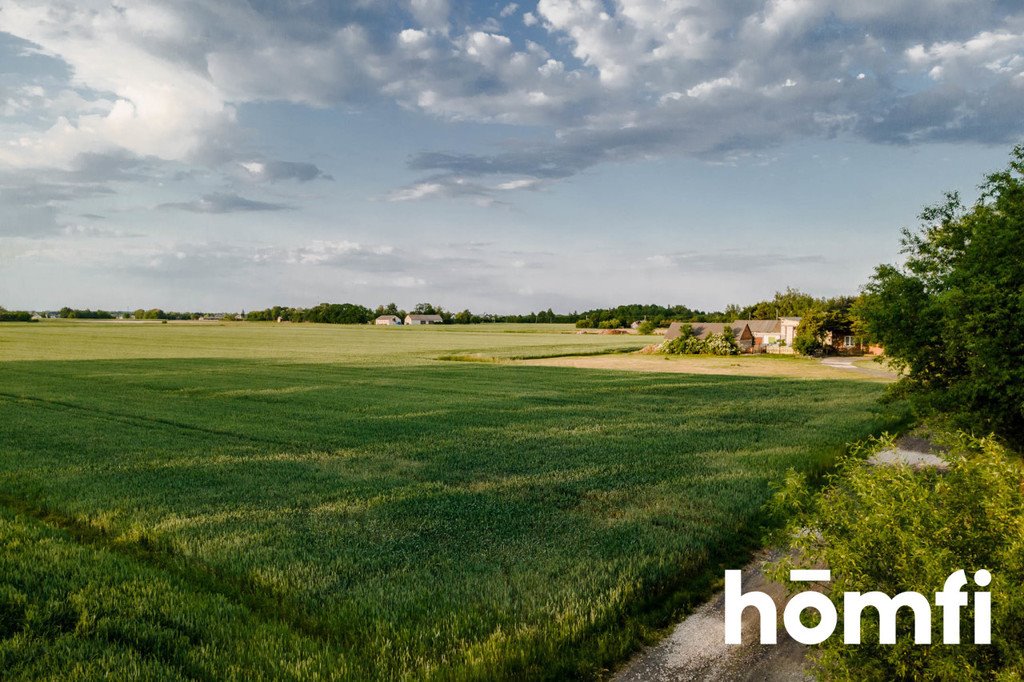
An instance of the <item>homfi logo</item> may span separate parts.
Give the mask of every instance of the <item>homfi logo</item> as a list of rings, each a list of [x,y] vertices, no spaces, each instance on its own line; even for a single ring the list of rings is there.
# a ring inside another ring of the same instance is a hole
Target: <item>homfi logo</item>
[[[891,597],[881,592],[843,592],[843,640],[845,644],[861,644],[861,613],[867,608],[875,608],[879,617],[879,643],[884,645],[896,643],[896,615],[901,608],[911,609],[914,619],[914,644],[932,644],[932,612],[930,600],[920,593],[909,591]],[[775,602],[767,593],[756,591],[742,592],[742,571],[728,569],[725,573],[725,644],[742,644],[742,615],[746,608],[754,608],[760,616],[760,644],[777,644],[777,612]],[[789,635],[798,642],[809,645],[821,643],[833,635],[838,624],[837,609],[828,596],[816,591],[804,591],[793,596],[786,604],[783,615],[783,624]],[[960,610],[968,604],[969,594],[963,591],[969,582],[963,569],[948,576],[942,590],[935,593],[935,605],[942,609],[943,644],[959,644],[961,640],[960,623]],[[991,593],[979,591],[972,594],[974,607],[974,644],[991,644]],[[789,577],[791,582],[830,582],[831,570],[792,570]],[[802,623],[800,614],[809,609],[817,611],[820,616],[819,622],[810,628]],[[973,574],[974,584],[986,588],[991,582],[991,573],[983,569]]]

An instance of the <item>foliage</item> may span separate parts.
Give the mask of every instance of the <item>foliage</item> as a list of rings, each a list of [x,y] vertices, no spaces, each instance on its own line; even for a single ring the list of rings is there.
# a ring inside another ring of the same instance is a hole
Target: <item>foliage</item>
[[[821,299],[817,299],[811,295],[792,288],[787,288],[785,292],[776,292],[772,300],[759,302],[743,308],[733,307],[731,311],[733,314],[728,321],[739,319],[749,319],[768,320],[783,317],[801,317],[821,303]]]
[[[976,439],[960,434],[947,458],[949,471],[916,471],[906,466],[872,466],[859,457],[849,458],[821,494],[814,494],[802,476],[792,471],[775,497],[775,510],[789,516],[788,534],[797,553],[795,563],[805,567],[829,566],[833,574],[829,588],[843,623],[841,593],[879,591],[891,596],[907,590],[929,595],[942,588],[947,575],[962,569],[970,576],[980,568],[992,572],[992,645],[913,645],[913,620],[905,610],[897,620],[897,645],[879,645],[877,612],[869,609],[863,618],[861,646],[847,646],[839,634],[822,644],[816,673],[827,680],[877,679],[898,680],[931,679],[1019,679],[1024,672],[1024,564],[1024,467],[1019,456],[1004,449],[992,438]],[[973,641],[973,601],[962,613],[963,642]],[[932,615],[933,642],[942,642],[942,618]],[[785,560],[776,572],[786,576],[790,562]]]
[[[58,315],[60,318],[73,319],[114,319],[115,315],[107,311],[102,310],[78,309],[73,309],[68,307],[64,307],[59,310]]]
[[[392,302],[386,305],[378,305],[376,309],[373,311],[372,316],[374,319],[378,317],[391,315],[403,319],[407,314],[405,310],[399,309],[396,303]]]
[[[664,342],[661,347],[662,352],[670,354],[706,354],[727,356],[739,354],[739,349],[731,327],[725,327],[720,334],[710,334],[704,339],[699,339],[694,335],[692,325],[685,324],[680,327],[680,335],[674,339]]]
[[[488,363],[441,363],[437,355],[474,352],[507,356],[626,347],[635,338],[496,325],[456,331],[441,326],[410,335],[367,326],[173,325],[91,325],[60,323],[0,331],[5,356],[0,402],[0,499],[52,528],[0,539],[0,585],[22,612],[54,613],[51,630],[36,620],[5,626],[20,633],[0,641],[4,678],[52,679],[81,676],[114,679],[314,679],[326,668],[347,679],[517,679],[594,677],[649,639],[683,607],[706,596],[722,562],[736,562],[755,543],[774,470],[813,471],[831,459],[835,445],[884,427],[875,403],[881,387],[872,383],[573,371]],[[70,538],[54,538],[53,523],[82,529]],[[749,399],[772,394],[785,408]]]
[[[809,355],[821,352],[825,349],[825,339],[826,331],[825,327],[826,313],[820,309],[811,309],[804,314],[794,336],[793,343],[794,350],[798,353],[805,355]]]
[[[600,329],[617,329],[623,326],[619,319],[611,319],[602,321],[598,325]]]
[[[656,324],[650,320],[643,320],[637,328],[638,334],[643,335],[649,335],[653,334],[656,328]]]
[[[739,354],[739,348],[735,336],[730,327],[725,327],[722,333],[716,334],[709,334],[705,342],[705,352],[715,355],[727,356]]]
[[[965,207],[955,193],[948,194],[944,203],[928,208],[920,215],[924,225],[916,234],[904,229],[902,243],[907,262],[901,267],[886,265],[878,267],[855,311],[863,332],[884,346],[890,363],[907,373],[899,388],[913,397],[922,413],[937,410],[956,414],[961,425],[982,432],[994,431],[1018,446],[1024,444],[1024,319],[1024,261],[1020,245],[1024,242],[1024,146],[1016,147],[1007,170],[991,174],[982,186],[982,195],[972,207]]]
[[[32,313],[25,311],[10,311],[0,307],[0,322],[32,322]]]
[[[593,328],[595,327],[595,321],[589,318],[582,318],[577,320],[575,324],[576,328],[580,329]]]
[[[275,321],[279,319],[291,322],[307,322],[333,324],[364,324],[369,322],[377,316],[370,309],[360,305],[348,303],[338,304],[322,303],[311,308],[292,308],[277,306],[263,310],[251,311],[244,318],[251,321]],[[395,313],[381,313],[385,314],[397,314]]]

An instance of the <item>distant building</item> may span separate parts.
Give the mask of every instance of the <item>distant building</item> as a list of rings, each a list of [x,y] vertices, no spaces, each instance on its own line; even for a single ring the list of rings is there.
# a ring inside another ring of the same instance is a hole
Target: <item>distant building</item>
[[[405,316],[404,325],[418,325],[443,324],[443,318],[439,315],[413,314],[409,314]]]
[[[392,315],[381,315],[375,319],[374,324],[383,326],[402,325],[402,320],[398,316]]]
[[[31,316],[31,320],[36,321],[43,319],[42,316],[38,313],[33,313]]]

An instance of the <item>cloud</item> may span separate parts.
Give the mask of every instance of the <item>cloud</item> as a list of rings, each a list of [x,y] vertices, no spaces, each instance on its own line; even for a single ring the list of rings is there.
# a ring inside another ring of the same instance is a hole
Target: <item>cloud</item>
[[[485,22],[454,10],[447,0],[407,0],[398,6],[360,2],[247,3],[235,0],[202,5],[180,5],[141,0],[122,6],[99,0],[0,0],[0,29],[27,42],[17,60],[44,57],[58,65],[47,77],[17,84],[0,102],[9,119],[1,123],[0,166],[15,169],[49,168],[141,182],[162,163],[208,166],[237,179],[261,182],[328,178],[314,163],[265,159],[238,123],[238,109],[247,103],[281,101],[312,107],[372,107],[391,103],[441,119],[535,126],[547,138],[511,150],[469,155],[453,149],[425,150],[409,164],[428,176],[394,192],[393,200],[445,197],[490,202],[511,182],[546,181],[567,177],[598,164],[670,155],[725,160],[802,138],[845,137],[883,143],[919,144],[937,141],[1005,143],[1024,135],[1024,120],[1013,111],[1024,93],[1024,10],[1017,2],[961,0],[761,0],[757,2],[541,0],[518,20],[518,3],[505,3]]]
[[[737,249],[725,249],[720,251],[663,253],[649,256],[644,259],[645,267],[675,270],[686,272],[727,273],[743,273],[767,271],[794,265],[822,265],[828,263],[828,259],[818,254],[769,253]]]
[[[205,195],[198,199],[186,202],[176,202],[160,204],[159,208],[184,210],[195,213],[220,214],[243,212],[275,211],[288,210],[294,208],[286,204],[265,202],[245,198],[235,194],[223,193],[215,193]]]
[[[274,182],[292,179],[301,182],[306,182],[316,179],[333,180],[331,176],[325,173],[314,164],[310,163],[282,161],[278,160],[247,160],[238,163],[249,179],[262,182]]]

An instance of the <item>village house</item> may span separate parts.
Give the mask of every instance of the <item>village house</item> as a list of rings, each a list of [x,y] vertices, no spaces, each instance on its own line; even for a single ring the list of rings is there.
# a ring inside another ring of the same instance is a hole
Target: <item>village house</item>
[[[404,325],[418,325],[439,324],[443,324],[443,318],[439,315],[433,314],[429,315],[425,314],[409,314],[405,316]]]
[[[754,345],[754,336],[749,326],[745,323],[706,323],[702,322],[688,323],[672,322],[665,334],[665,340],[668,341],[680,337],[684,325],[689,325],[694,337],[700,340],[705,340],[712,334],[722,334],[726,327],[730,327],[739,348],[744,351],[748,350]]]
[[[381,315],[375,319],[374,324],[377,325],[387,326],[396,325],[402,325],[402,319],[395,315]]]

